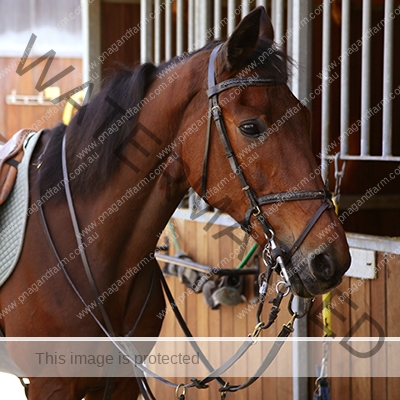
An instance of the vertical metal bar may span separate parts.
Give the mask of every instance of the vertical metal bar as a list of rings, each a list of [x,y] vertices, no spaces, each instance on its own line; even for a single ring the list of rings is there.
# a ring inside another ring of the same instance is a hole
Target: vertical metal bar
[[[141,50],[140,48],[141,55],[140,59],[142,63],[152,61],[152,44],[153,40],[152,39],[153,35],[151,21],[148,21],[152,8],[152,0],[141,0],[140,7],[140,24],[141,22],[140,40]]]
[[[159,65],[161,62],[161,37],[162,39],[161,30],[161,16],[159,12],[155,12],[154,19],[154,60],[156,65]],[[160,0],[155,0],[154,3],[155,10],[160,10]]]
[[[281,39],[285,41],[286,41],[286,50],[288,55],[293,56],[293,35],[291,34],[293,31],[293,4],[290,0],[287,3],[287,29],[285,35],[286,36]],[[292,88],[293,64],[289,63],[288,68],[289,75],[288,84],[289,87]],[[279,43],[280,48],[284,46],[284,42]]]
[[[370,72],[371,50],[371,42],[368,37],[368,32],[371,27],[371,0],[363,0],[362,21],[362,36],[363,40],[362,51],[362,57],[361,86],[362,84],[361,93],[361,156],[369,155],[370,149],[370,121],[367,115],[370,105]]]
[[[347,53],[347,51],[350,46],[350,0],[342,0],[342,19],[341,42],[341,90],[340,113],[340,124],[341,140],[340,151],[342,156],[349,154],[349,140],[347,135],[347,131],[349,127],[350,91],[350,59]]]
[[[222,10],[221,0],[214,0],[214,38],[216,39],[220,39],[222,34],[221,35],[221,31]]]
[[[265,9],[267,9],[267,0],[257,0],[256,5],[259,6],[264,6]]]
[[[275,42],[280,43],[284,33],[284,2],[281,0],[272,0],[271,6],[272,10],[271,15],[272,13],[272,21],[274,29],[275,37]]]
[[[393,43],[393,29],[394,21],[390,18],[390,14],[394,11],[394,0],[386,0],[385,7],[384,45],[384,60],[383,64],[384,68],[383,75],[383,97],[384,101],[383,106],[383,123],[382,156],[388,156],[392,155],[392,103],[390,96],[393,85],[393,54],[394,50]]]
[[[293,37],[292,56],[295,62],[298,67],[293,69],[292,84],[293,93],[301,100],[309,96],[311,89],[311,78],[312,66],[311,62],[312,48],[311,36],[312,26],[312,22],[301,25],[300,22],[309,17],[312,7],[312,0],[297,0],[287,2],[292,4],[292,19]],[[308,399],[308,384],[306,378],[301,378],[302,374],[301,371],[307,363],[307,354],[302,342],[298,341],[293,341],[292,353],[293,361],[292,365],[293,377],[292,381],[293,391],[293,400],[304,400]],[[296,337],[303,337],[307,336],[307,322],[306,317],[296,321],[296,329],[294,335]]]
[[[195,23],[194,18],[195,14],[194,9],[194,0],[188,0],[188,51],[192,51],[194,49],[195,33]]]
[[[197,38],[198,46],[199,48],[205,45],[206,43],[206,39],[205,37],[207,29],[207,20],[208,12],[207,5],[208,1],[206,0],[197,0],[197,11],[199,18],[199,37]]]
[[[293,31],[292,52],[292,56],[298,67],[293,69],[292,84],[291,88],[294,94],[301,100],[309,96],[311,89],[311,72],[312,68],[310,63],[312,52],[311,40],[312,22],[311,20],[306,24],[301,25],[300,22],[309,17],[312,7],[311,0],[299,0],[293,2],[292,15],[292,27]]]
[[[228,21],[228,29],[227,27],[228,32],[228,36],[231,35],[235,28],[236,24],[236,16],[235,12],[236,2],[235,0],[228,0],[228,6],[227,11],[228,17],[227,15]]]
[[[249,0],[242,0],[241,3],[242,10],[241,11],[241,17],[244,18],[250,11],[250,5]]]
[[[200,48],[206,44],[207,40],[208,21],[208,17],[210,9],[210,4],[208,0],[196,0],[195,5],[195,26],[196,24],[195,31],[195,44],[196,48]]]
[[[165,56],[166,60],[170,60],[172,57],[172,6],[170,1],[166,1],[165,4]]]
[[[323,11],[323,27],[322,50],[322,82],[321,115],[321,159],[321,175],[325,181],[328,177],[328,166],[326,156],[328,155],[328,151],[330,138],[330,84],[329,86],[330,71],[329,64],[330,66],[331,43],[331,0],[324,0],[323,3],[324,6]]]
[[[87,82],[91,76],[99,77],[95,80],[94,93],[100,90],[101,74],[101,63],[91,63],[96,59],[98,60],[101,53],[101,34],[100,30],[101,24],[101,6],[100,2],[94,2],[90,4],[88,0],[81,0],[82,16],[82,25],[83,47],[82,71],[83,83]]]
[[[177,0],[176,5],[176,17],[177,21],[176,40],[176,49],[177,55],[181,55],[184,51],[183,46],[183,37],[184,39],[183,28],[184,24],[183,23],[183,13],[184,9],[183,0]]]

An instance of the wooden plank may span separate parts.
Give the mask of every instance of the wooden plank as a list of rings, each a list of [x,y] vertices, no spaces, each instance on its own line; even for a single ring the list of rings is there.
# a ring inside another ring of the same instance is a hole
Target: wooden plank
[[[214,240],[216,245],[218,245],[220,250],[220,263],[222,260],[224,264],[221,268],[234,268],[232,257],[234,249],[232,239],[225,235],[218,238]],[[234,313],[232,307],[224,306],[220,306],[221,314],[221,337],[228,337],[234,335]],[[224,360],[233,352],[233,346],[228,346],[224,342],[224,348],[223,352]],[[238,382],[238,378],[232,378],[228,377],[230,378],[226,378],[231,384],[235,384]],[[237,393],[238,398],[241,400],[247,399],[247,397],[243,397],[243,393]]]
[[[232,307],[233,315],[232,322],[233,324],[231,336],[244,339],[248,335],[247,322],[248,318],[247,315],[241,317],[237,317],[247,303],[241,303],[236,306]],[[249,360],[250,352],[254,354],[254,349],[250,349],[248,353],[241,362],[236,364],[232,369],[236,375],[240,375],[242,369],[247,370],[250,365],[254,367],[259,366],[260,353],[253,355]],[[243,256],[249,248],[249,245],[243,254],[242,254],[240,245],[232,240],[233,259],[232,263],[234,270],[240,263],[239,254]],[[243,399],[255,398],[250,396],[250,392],[258,385],[255,383],[252,389],[249,388],[242,391],[241,395]],[[245,233],[239,228],[238,228],[231,232],[243,242],[245,238]],[[234,380],[241,383],[248,379],[244,377],[239,377]],[[237,347],[239,347],[240,343],[236,343]]]
[[[400,256],[398,255],[388,254],[386,268],[386,284],[387,322],[387,336],[394,337],[400,337],[400,323],[398,317],[398,298],[400,283]],[[398,398],[400,378],[388,378],[387,397],[389,399],[393,399]],[[389,361],[388,365],[389,375],[393,367]],[[390,345],[388,345],[388,352],[390,355]],[[393,372],[398,372],[397,369]]]
[[[181,292],[185,296],[183,301],[185,309],[185,320],[194,337],[198,336],[198,327],[201,323],[198,318],[197,311],[197,305],[198,297],[192,290],[181,284],[182,289]],[[189,255],[194,261],[198,261],[197,232],[197,223],[194,221],[184,221],[185,228],[183,233],[184,237],[180,241],[183,251]],[[199,390],[193,389],[190,392],[190,398],[196,400],[198,399]]]
[[[209,320],[208,315],[210,311],[209,310],[203,299],[202,293],[193,295],[197,297],[197,304],[196,313],[198,322],[197,327],[197,336],[209,337]],[[196,227],[197,251],[196,257],[196,261],[202,264],[208,265],[208,242],[207,233],[204,229],[204,224],[195,223]],[[197,400],[208,400],[209,396],[208,390],[197,390]],[[209,354],[209,349],[210,347],[204,344],[204,348]]]
[[[370,307],[370,282],[367,280],[363,281],[357,278],[350,278],[351,290],[352,288],[351,299],[356,306],[356,309],[351,307],[351,332],[349,336],[354,337],[369,337],[371,332],[371,326],[369,320],[365,320],[360,326],[359,322],[363,320],[364,316],[369,313]],[[352,369],[355,373],[366,374],[365,377],[352,378],[351,387],[351,398],[356,399],[356,398],[371,399],[371,380],[368,376],[370,373],[370,365],[365,364],[365,359],[360,359],[356,357],[352,357]]]
[[[381,268],[377,273],[377,279],[371,281],[371,305],[370,312],[371,316],[383,329],[387,336],[387,332],[386,309],[388,305],[386,301],[386,261],[383,253],[376,253],[376,266],[382,266]],[[371,394],[373,400],[378,398],[384,400],[388,399],[387,394],[387,377],[373,377],[371,380],[371,387],[372,385]],[[376,373],[376,369],[375,365],[385,365],[386,348],[385,346],[373,357],[371,365],[373,375]],[[378,332],[372,328],[371,331],[371,336],[379,336]]]
[[[351,309],[350,302],[345,294],[348,293],[348,289],[350,286],[350,278],[344,276],[342,282],[334,292],[334,296],[332,298],[333,307],[332,314],[332,330],[336,336],[341,337],[345,336],[349,332],[351,325],[350,311]],[[331,397],[334,399],[351,399],[351,380],[348,376],[350,361],[350,354],[347,359],[343,360],[340,364],[344,370],[343,372],[346,377],[340,378],[339,377],[333,378],[329,378]],[[319,335],[323,334],[321,329]]]
[[[176,332],[175,319],[171,310],[169,310],[164,319],[162,328],[159,336],[166,337],[176,337]],[[161,397],[165,395],[165,389],[164,385],[154,380],[150,380],[152,387],[153,392],[156,398]],[[171,291],[175,296],[175,284],[176,278],[172,277],[166,277],[166,281]],[[169,232],[167,227],[164,231],[159,242],[160,245],[165,243],[165,237],[170,237]],[[171,255],[175,253],[174,243],[170,242],[170,247],[169,254]],[[162,269],[166,263],[159,263]],[[167,309],[171,308],[167,305]],[[173,377],[171,380],[174,381]],[[168,303],[166,299],[167,304]]]
[[[2,98],[0,102],[0,134],[5,138],[7,138],[7,134],[6,130],[7,128],[6,113],[6,109],[5,96],[8,94],[7,89],[7,81],[9,81],[8,76],[13,73],[11,72],[7,74],[0,77],[0,93],[2,94]],[[0,58],[0,71],[4,71],[14,60],[13,58]]]
[[[215,235],[219,232],[221,228],[217,225],[212,225],[207,234],[208,260],[208,265],[212,267],[217,267],[220,261],[221,255],[220,247],[218,241],[213,238],[213,235]],[[222,315],[221,310],[212,310],[208,308],[208,329],[210,337],[221,337],[221,332],[222,328],[221,326],[225,321],[222,320]],[[219,400],[220,398],[218,391],[219,385],[215,381],[210,383],[210,387],[207,391],[209,396],[209,399],[214,400]],[[210,360],[214,367],[218,367],[221,363],[221,353],[216,353]]]

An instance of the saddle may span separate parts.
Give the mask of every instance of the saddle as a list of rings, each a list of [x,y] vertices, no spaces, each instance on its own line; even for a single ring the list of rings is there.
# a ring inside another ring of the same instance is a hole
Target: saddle
[[[26,138],[33,131],[30,129],[22,129],[12,136],[12,138],[4,144],[0,144],[0,205],[2,205],[9,196],[17,178],[18,166],[22,159],[24,154],[23,149],[23,145]]]

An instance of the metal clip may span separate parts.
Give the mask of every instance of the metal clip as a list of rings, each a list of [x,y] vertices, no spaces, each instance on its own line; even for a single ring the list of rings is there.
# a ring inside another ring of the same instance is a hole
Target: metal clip
[[[253,337],[259,337],[260,334],[263,326],[264,326],[264,323],[263,322],[259,322],[255,327],[253,333],[250,335],[248,336]]]
[[[263,282],[260,288],[259,287],[259,292],[260,296],[264,296],[265,295],[267,290],[268,284],[266,281],[263,281]]]
[[[227,390],[223,391],[225,390],[221,390],[221,399],[224,400],[226,399]],[[227,388],[229,386],[229,382],[226,382],[223,388]]]
[[[292,316],[288,323],[283,325],[283,326],[287,328],[292,332],[294,331],[293,325],[295,320],[297,317],[297,313],[295,312]]]

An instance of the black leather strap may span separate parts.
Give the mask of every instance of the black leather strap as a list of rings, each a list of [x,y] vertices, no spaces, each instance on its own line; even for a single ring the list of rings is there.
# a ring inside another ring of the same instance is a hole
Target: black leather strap
[[[100,292],[95,281],[89,264],[87,258],[85,248],[81,239],[80,230],[75,211],[72,197],[69,182],[68,171],[66,159],[66,135],[65,133],[62,143],[62,168],[66,198],[73,227],[84,270],[91,288],[95,296],[96,303],[100,311],[108,331],[111,336],[115,336],[112,325],[104,306],[100,300]]]
[[[258,198],[257,201],[260,206],[277,203],[282,203],[291,201],[310,200],[321,199],[324,201],[330,201],[331,197],[331,193],[325,189],[320,190],[310,190],[294,192],[283,192],[275,194],[268,194]],[[249,233],[250,233],[251,229],[250,224],[250,220],[253,213],[253,208],[251,205],[246,212],[245,216],[241,224],[242,229]]]
[[[209,98],[218,94],[226,90],[234,87],[259,86],[277,85],[280,83],[276,79],[272,78],[248,77],[243,78],[235,78],[227,80],[217,84],[214,83],[212,87],[209,84],[209,88],[206,92]]]
[[[307,200],[320,199],[324,200],[331,199],[331,193],[325,189],[320,190],[308,190],[293,192],[285,192],[273,194],[268,194],[258,198],[258,202],[260,206],[275,203],[286,202],[290,201]]]
[[[4,163],[6,163],[18,169],[18,165],[21,163],[16,160],[12,158],[8,160]]]
[[[287,263],[295,253],[298,249],[305,238],[316,223],[325,210],[332,208],[333,208],[333,204],[329,201],[324,201],[309,221],[304,229],[295,242],[292,246],[288,253],[284,256],[284,262]]]

